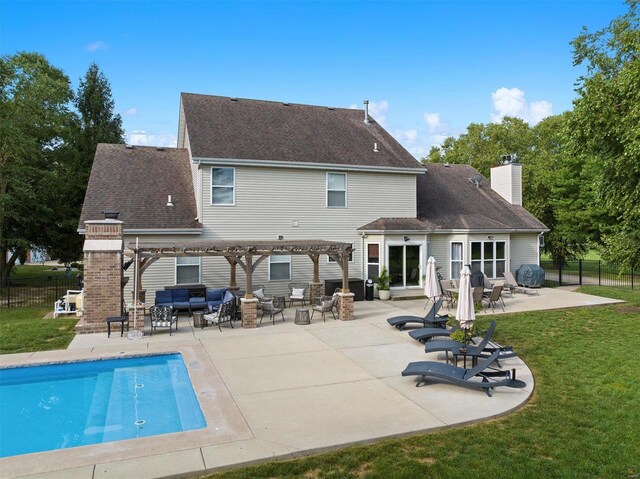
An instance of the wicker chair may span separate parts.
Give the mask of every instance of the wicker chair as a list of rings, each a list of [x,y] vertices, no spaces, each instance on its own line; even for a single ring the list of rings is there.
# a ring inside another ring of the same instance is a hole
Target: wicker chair
[[[322,314],[323,321],[326,322],[326,313],[332,312],[331,313],[336,321],[336,317],[333,311],[337,304],[337,298],[334,294],[334,296],[322,296],[320,303],[312,306],[312,311],[311,318],[312,320],[314,312],[318,312]]]
[[[305,299],[307,291],[310,286],[306,283],[289,283],[289,288],[290,292],[289,299],[289,307],[291,307],[294,301],[300,301],[303,308],[305,305]]]
[[[170,336],[172,327],[175,323],[175,329],[177,332],[178,324],[178,318],[171,307],[167,306],[151,306],[149,310],[150,314],[151,326],[150,335],[159,327],[168,327]]]
[[[473,288],[473,292],[472,293],[474,305],[478,305],[479,304],[483,309],[486,313],[486,309],[482,301],[484,297],[484,286],[478,286]]]
[[[264,317],[267,313],[275,326],[275,315],[281,314],[283,322],[285,320],[283,312],[285,307],[274,306],[273,301],[265,301],[261,303],[262,307],[262,315],[260,321],[261,324]]]

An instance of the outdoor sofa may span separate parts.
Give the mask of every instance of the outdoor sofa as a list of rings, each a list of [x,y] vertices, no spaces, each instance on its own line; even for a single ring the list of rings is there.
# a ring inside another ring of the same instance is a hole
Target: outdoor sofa
[[[169,306],[175,311],[187,311],[190,317],[193,310],[206,310],[215,311],[223,303],[226,290],[225,288],[213,289],[207,288],[203,293],[199,291],[192,291],[187,288],[176,288],[172,287],[168,289],[156,291],[155,302],[155,306]]]

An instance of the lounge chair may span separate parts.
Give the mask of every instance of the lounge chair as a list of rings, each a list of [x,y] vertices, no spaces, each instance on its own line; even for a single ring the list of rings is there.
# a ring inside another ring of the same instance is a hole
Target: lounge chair
[[[494,319],[482,340],[477,344],[465,344],[461,342],[449,339],[425,342],[425,353],[438,352],[445,352],[447,360],[449,362],[449,351],[454,355],[460,354],[462,348],[466,348],[466,355],[475,358],[488,358],[493,352],[498,351],[499,355],[496,363],[500,366],[499,360],[512,358],[517,356],[511,346],[501,346],[491,341],[496,326],[496,322]]]
[[[409,335],[414,339],[424,343],[430,341],[435,338],[440,337],[448,337],[454,329],[450,330],[448,329],[429,327],[421,328],[415,329],[409,332]]]
[[[420,376],[415,387],[421,386],[429,381],[444,382],[469,388],[484,390],[491,398],[494,388],[504,386],[514,388],[526,388],[526,383],[516,379],[515,369],[505,371],[489,369],[499,356],[499,352],[495,351],[486,359],[473,368],[467,369],[444,363],[432,361],[410,362],[402,373],[402,376]]]
[[[517,292],[526,293],[524,294],[530,295],[534,294],[538,295],[539,293],[536,291],[526,287],[518,285],[518,284],[512,272],[504,272],[503,274],[505,278],[504,288],[509,290],[512,295]]]
[[[387,322],[391,325],[401,330],[403,330],[406,325],[411,323],[420,324],[424,327],[432,327],[445,329],[448,316],[438,316],[437,313],[441,307],[444,300],[441,298],[435,302],[430,310],[424,317],[416,316],[408,316],[410,315],[392,317],[387,319]]]

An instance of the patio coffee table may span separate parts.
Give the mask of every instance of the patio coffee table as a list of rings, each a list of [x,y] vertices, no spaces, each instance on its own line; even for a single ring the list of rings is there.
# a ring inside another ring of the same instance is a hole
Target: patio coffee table
[[[300,325],[306,325],[310,324],[311,320],[310,322],[309,309],[307,308],[297,308],[296,311],[295,316],[294,323]]]

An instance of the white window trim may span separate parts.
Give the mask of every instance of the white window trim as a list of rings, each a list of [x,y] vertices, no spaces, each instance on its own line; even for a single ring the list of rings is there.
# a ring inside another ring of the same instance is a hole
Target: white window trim
[[[453,271],[454,271],[453,266],[453,262],[461,262],[463,266],[459,269],[462,269],[466,263],[465,262],[465,242],[457,240],[455,241],[450,241],[449,252],[449,278],[452,279],[454,278]],[[459,260],[453,260],[453,251],[452,244],[462,244],[462,258]]]
[[[484,243],[493,243],[493,248],[494,258],[486,261],[493,261],[493,266],[494,276],[489,279],[498,279],[495,275],[496,270],[497,272],[497,261],[504,261],[505,265],[505,271],[508,271],[507,262],[507,247],[508,241],[501,239],[495,239],[491,240],[471,240],[469,245],[470,249],[470,259],[469,264],[473,265],[473,262],[478,262],[479,260],[481,266],[480,271],[486,274],[484,270],[484,265],[485,261],[484,256]],[[473,243],[481,243],[481,258],[478,260],[473,260],[472,255]],[[504,258],[496,258],[497,251],[497,247],[496,246],[498,242],[504,243]]]
[[[326,187],[325,202],[327,208],[347,208],[348,204],[348,177],[347,173],[343,172],[326,172]],[[345,189],[343,190],[332,189],[332,190],[329,189],[329,174],[344,175],[345,181]],[[329,206],[329,192],[331,191],[344,191],[345,202],[344,206]]]
[[[236,180],[235,167],[219,166],[212,166],[210,170],[210,206],[220,207],[224,207],[235,206]],[[213,169],[231,169],[233,172],[233,186],[223,185],[213,185]],[[232,203],[228,204],[214,204],[213,199],[213,187],[226,188],[233,188]]]
[[[381,249],[382,244],[379,242],[366,242],[365,245],[365,276],[368,276],[369,266],[374,265],[378,266],[378,276],[380,273],[380,271],[383,265],[381,255],[382,257],[382,247]],[[369,245],[378,245],[378,263],[372,263],[369,261],[368,248]],[[371,278],[371,279],[375,280],[375,278]]]
[[[419,285],[401,286],[390,286],[390,290],[407,290],[424,288],[423,278],[425,261],[424,261],[427,245],[426,241],[387,241],[385,247],[385,258],[384,265],[388,272],[389,270],[389,248],[393,246],[420,246],[419,267]],[[405,278],[405,284],[406,282],[406,251],[405,249],[403,260],[403,274]]]
[[[189,264],[179,265],[178,262],[178,257],[176,257],[174,261],[174,285],[180,285],[177,282],[178,271],[178,267],[185,266],[197,266],[194,264]],[[202,281],[202,257],[197,257],[199,261],[198,262],[197,267],[198,265],[198,283],[199,285]],[[182,284],[191,284],[189,283],[179,283]]]
[[[271,279],[271,268],[272,260],[273,256],[269,256],[268,269],[268,274],[269,282],[288,281],[292,281],[292,255],[274,255],[280,257],[284,257],[288,258],[289,271],[288,278],[278,279]],[[285,261],[278,261],[277,264],[285,263]]]

